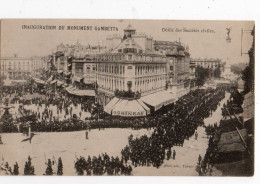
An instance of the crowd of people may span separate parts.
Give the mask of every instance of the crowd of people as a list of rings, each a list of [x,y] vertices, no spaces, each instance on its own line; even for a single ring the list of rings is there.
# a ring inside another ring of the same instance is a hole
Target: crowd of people
[[[20,86],[16,89],[12,87],[6,88],[2,98],[10,98],[10,105],[19,104],[18,111],[15,118],[5,123],[4,132],[23,132],[27,131],[30,124],[32,131],[39,132],[71,131],[76,131],[90,129],[119,128],[130,128],[138,130],[143,128],[147,129],[156,126],[157,119],[157,115],[150,117],[130,118],[132,119],[121,117],[114,117],[105,113],[102,106],[94,102],[93,99],[71,96],[65,93],[61,93],[57,95],[50,93],[46,90],[33,87],[29,87],[30,85],[25,86],[21,90]],[[77,108],[79,113],[76,115],[72,109]],[[86,118],[82,118],[87,113],[91,115]],[[19,127],[16,125],[19,124]]]
[[[56,174],[59,176],[63,175],[63,168],[62,159],[60,158],[58,159],[57,172],[54,172],[54,171],[52,167],[55,163],[56,161],[49,159],[47,160],[49,161],[44,164],[47,165],[45,172],[43,175],[51,175]],[[16,161],[12,169],[8,162],[2,162],[4,163],[0,164],[0,174],[2,170],[3,171],[4,171],[6,175],[20,175],[19,168],[19,166],[17,162]],[[29,156],[28,155],[28,159],[25,163],[23,176],[24,175],[35,175],[35,170],[33,165],[32,164],[32,158]]]
[[[104,174],[111,175],[131,175],[132,173],[132,169],[131,165],[127,165],[127,163],[124,163],[123,158],[119,159],[119,157],[111,157],[106,153],[104,154],[97,156],[99,157],[93,156],[92,159],[89,155],[87,159],[87,160],[83,157],[82,156],[78,158],[77,159],[75,163],[75,168],[78,175],[106,175]]]
[[[8,119],[8,121],[5,121],[6,117],[0,121],[4,123],[0,124],[2,132],[15,132],[19,131],[22,132],[28,129],[30,123],[33,131],[72,131],[81,130],[86,128],[86,122],[85,126],[81,126],[86,119],[96,119],[96,117],[102,118],[103,113],[104,115],[103,108],[99,104],[95,103],[93,98],[81,97],[72,96],[63,92],[57,94],[51,93],[46,89],[40,89],[30,84],[22,86],[8,87],[3,88],[3,92],[1,95],[1,99],[8,99],[10,105],[14,107],[15,105],[19,104],[18,110],[13,114],[12,119]],[[21,126],[16,126],[19,124]],[[3,109],[0,110],[3,112]]]
[[[203,119],[209,117],[212,112],[215,111],[219,103],[225,96],[225,92],[221,90],[208,90],[204,91],[202,90],[198,90],[187,95],[178,102],[179,105],[175,106],[167,112],[167,115],[158,122],[151,136],[144,135],[139,138],[133,139],[133,135],[129,137],[129,145],[124,148],[122,152],[122,156],[126,162],[129,158],[132,162],[132,165],[136,166],[143,165],[152,165],[157,168],[161,166],[166,156],[169,158],[170,153],[174,152],[175,156],[176,154],[175,150],[171,150],[173,146],[183,146],[184,140],[189,139],[192,135],[197,134],[196,130],[198,126],[203,125]],[[196,103],[199,98],[199,104]]]
[[[202,89],[195,90],[184,96],[175,103],[173,109],[170,105],[171,111],[168,111],[169,107],[160,114],[156,112],[149,116],[138,118],[132,118],[114,117],[105,113],[102,106],[94,102],[94,99],[71,96],[62,91],[58,94],[51,93],[46,89],[36,87],[31,84],[23,85],[16,88],[4,88],[3,94],[1,94],[3,98],[10,98],[10,104],[20,104],[18,111],[21,117],[6,122],[5,132],[16,132],[18,131],[23,132],[28,130],[30,124],[32,131],[39,132],[70,131],[76,131],[90,129],[119,128],[125,128],[140,129],[144,128],[148,129],[157,126],[158,122],[163,121],[166,110],[166,116],[170,118],[175,117],[177,121],[181,117],[187,116],[187,113],[191,113],[200,104],[201,97],[210,99],[211,94]],[[207,112],[199,112],[202,113],[211,114],[216,108],[216,107]],[[183,123],[179,123],[180,131],[183,131]],[[87,113],[91,115],[86,118],[80,118],[82,117]],[[77,115],[73,110],[74,108],[79,108]],[[193,121],[192,115],[190,118],[182,121]],[[31,98],[27,99],[23,96],[31,96]],[[27,107],[34,104],[33,108],[29,108]],[[203,118],[198,121],[203,122]],[[19,127],[15,125],[15,123],[20,125]],[[33,95],[35,94],[42,94],[40,95]]]
[[[145,129],[153,128],[153,132],[150,137],[146,135],[134,139],[132,135],[129,136],[128,143],[121,151],[122,158],[116,157],[109,157],[106,153],[92,158],[89,156],[87,160],[83,157],[78,158],[75,164],[75,168],[78,175],[132,175],[132,168],[128,161],[134,166],[153,166],[159,168],[163,163],[165,158],[168,160],[176,157],[176,152],[172,146],[183,146],[185,139],[189,139],[193,134],[197,140],[198,134],[196,130],[198,126],[203,126],[205,118],[209,117],[217,108],[220,102],[225,96],[225,91],[221,89],[199,89],[190,92],[182,97],[173,105],[168,106],[157,112],[149,116],[140,118],[128,119],[120,117],[113,117],[104,113],[102,107],[91,100],[84,98],[71,96],[62,92],[58,95],[51,93],[44,89],[38,89],[29,85],[22,87],[23,92],[20,87],[17,89],[10,88],[5,89],[1,96],[7,98],[11,98],[10,102],[14,104],[17,103],[21,104],[18,109],[19,113],[23,115],[21,119],[17,118],[20,124],[19,129],[20,132],[28,132],[29,125],[32,131],[40,132],[72,131],[111,128],[131,128],[136,129],[147,128]],[[213,140],[212,136],[215,130],[215,126],[206,127],[207,136],[210,136],[210,144]],[[90,112],[91,117],[84,120],[80,119],[81,113]],[[24,95],[35,94],[33,93],[41,94],[45,97],[38,96],[27,99],[23,98]],[[78,106],[80,109],[80,115],[73,114],[72,106]],[[33,103],[37,109],[31,110],[27,110],[25,105],[32,105]],[[65,113],[64,118],[60,119],[56,117],[61,115],[63,110]],[[58,107],[56,112],[50,108],[51,105]],[[201,162],[203,169],[206,161]],[[38,110],[44,106],[43,112]],[[23,118],[28,116],[29,119]]]
[[[238,114],[243,113],[243,111],[242,104],[244,99],[242,95],[239,93],[237,89],[232,89],[234,90],[230,90],[231,94],[231,96],[229,100],[228,100],[226,104],[223,105],[222,111],[222,115],[225,116],[229,116],[229,112],[231,114]],[[227,110],[228,108],[228,112]]]
[[[237,162],[240,160],[244,160],[246,159],[251,160],[246,164],[252,164],[243,174],[248,173],[249,175],[252,174],[253,162],[251,159],[250,151],[253,152],[253,147],[249,149],[250,145],[253,141],[252,139],[248,139],[246,143],[248,150],[244,152],[240,151],[230,150],[226,152],[219,152],[219,143],[222,133],[234,132],[239,130],[245,128],[240,122],[242,122],[242,117],[238,115],[236,119],[234,115],[243,112],[242,106],[243,97],[239,94],[238,94],[237,90],[231,90],[231,94],[230,98],[227,102],[227,104],[224,104],[222,110],[222,115],[223,117],[219,124],[216,123],[212,125],[205,126],[206,133],[209,138],[208,147],[204,156],[200,163],[198,171],[200,175],[212,175],[212,169],[215,164],[231,162]]]

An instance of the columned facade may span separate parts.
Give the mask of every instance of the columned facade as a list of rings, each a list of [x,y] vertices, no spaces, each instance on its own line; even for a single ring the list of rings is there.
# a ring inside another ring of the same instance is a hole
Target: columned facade
[[[119,37],[118,35],[107,38],[108,43],[107,50],[104,54],[97,54],[95,58],[97,65],[97,75],[98,95],[98,99],[101,104],[105,105],[115,96],[115,92],[118,91],[122,93],[128,92],[137,94],[141,97],[160,91],[165,90],[167,77],[166,60],[166,56],[154,53],[152,47],[152,37],[142,34],[136,33],[135,29],[129,26],[124,30],[124,37]]]

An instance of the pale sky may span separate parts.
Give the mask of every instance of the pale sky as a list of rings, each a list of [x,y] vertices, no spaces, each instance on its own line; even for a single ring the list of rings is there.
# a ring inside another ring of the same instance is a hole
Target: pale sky
[[[89,45],[105,44],[105,40],[108,35],[117,34],[123,34],[123,29],[127,27],[129,23],[135,28],[137,32],[142,32],[152,36],[154,40],[175,41],[181,40],[182,43],[189,46],[189,51],[192,57],[198,57],[202,58],[206,57],[211,58],[219,58],[228,63],[250,62],[247,54],[244,54],[241,58],[241,29],[246,30],[252,30],[255,22],[245,21],[182,21],[142,20],[86,20],[82,19],[74,20],[71,19],[67,20],[43,20],[3,20],[1,24],[1,57],[15,56],[13,55],[16,54],[20,57],[41,56],[50,55],[59,43],[70,44],[77,43],[77,40],[83,45],[91,44]],[[42,25],[71,26],[75,25],[80,26],[102,26],[117,27],[119,31],[109,31],[65,30],[44,30],[22,29],[22,25]],[[214,30],[215,33],[187,32],[162,32],[162,28],[185,29],[207,29]],[[251,46],[252,42],[252,37],[250,33],[244,33],[242,43],[243,53],[247,53]],[[226,28],[231,28],[230,36],[231,38],[231,43],[226,43],[227,33]]]

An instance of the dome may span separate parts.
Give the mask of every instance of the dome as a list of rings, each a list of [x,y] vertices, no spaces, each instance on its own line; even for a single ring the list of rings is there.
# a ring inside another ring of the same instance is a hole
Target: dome
[[[135,27],[134,29],[130,24],[123,30],[126,31],[136,31]]]

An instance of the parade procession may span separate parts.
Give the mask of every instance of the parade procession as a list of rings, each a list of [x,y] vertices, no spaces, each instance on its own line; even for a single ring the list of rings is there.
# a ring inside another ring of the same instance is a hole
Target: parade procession
[[[72,20],[1,20],[1,50],[0,107],[0,175],[59,175],[72,176],[76,175],[95,176],[207,176],[252,176],[254,172],[254,48],[255,41],[254,22],[224,21],[220,23],[212,21],[210,31],[203,31],[206,24],[199,22],[196,31],[188,31],[189,22],[182,21],[108,20],[79,20],[76,25]],[[230,40],[230,30],[225,28],[230,24],[234,25],[234,34],[240,35],[241,29],[246,30],[243,39],[247,55],[240,56],[232,46],[240,45],[224,38],[227,33]],[[20,40],[19,45],[13,38],[7,27],[12,25]],[[184,31],[169,28],[174,26],[185,27]],[[58,30],[57,22],[64,25],[64,30]],[[34,34],[34,38],[30,38],[29,34]],[[43,29],[46,25],[51,29]],[[241,61],[242,65],[234,65]],[[15,49],[11,45],[17,44]]]

